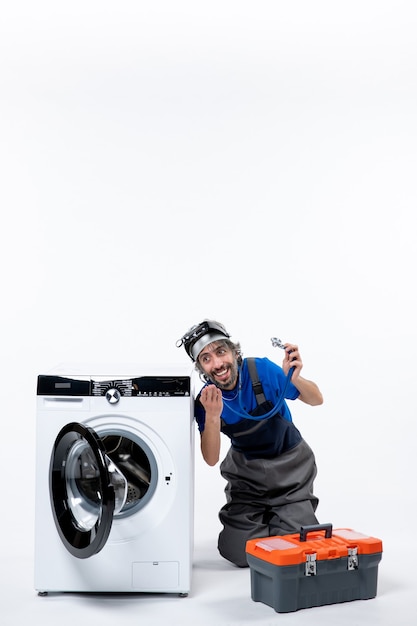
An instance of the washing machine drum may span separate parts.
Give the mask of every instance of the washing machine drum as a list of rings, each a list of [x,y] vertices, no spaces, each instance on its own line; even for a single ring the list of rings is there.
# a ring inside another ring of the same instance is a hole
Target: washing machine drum
[[[59,433],[56,439],[51,459],[50,474],[50,494],[53,514],[58,532],[64,544],[71,554],[79,558],[87,558],[99,552],[104,546],[110,533],[114,516],[122,510],[128,497],[128,482],[123,474],[116,466],[107,454],[101,439],[92,428],[74,422],[66,425]]]

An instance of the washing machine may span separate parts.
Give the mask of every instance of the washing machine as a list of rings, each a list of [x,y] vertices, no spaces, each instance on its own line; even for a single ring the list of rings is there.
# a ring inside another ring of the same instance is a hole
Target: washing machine
[[[132,592],[189,594],[192,571],[194,508],[194,438],[192,376],[190,371],[178,366],[100,366],[62,365],[37,378],[35,519],[35,588],[41,596],[51,592]]]

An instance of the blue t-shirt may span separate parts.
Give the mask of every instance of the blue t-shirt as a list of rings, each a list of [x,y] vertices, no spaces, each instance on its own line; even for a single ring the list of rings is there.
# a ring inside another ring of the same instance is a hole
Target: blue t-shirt
[[[249,417],[244,413],[249,413],[256,408],[257,404],[245,358],[239,370],[239,378],[237,386],[231,391],[222,391],[223,403],[223,409],[221,417],[226,424],[233,424]],[[267,358],[256,358],[255,360],[259,379],[262,384],[265,397],[275,406],[288,379],[282,368]],[[205,420],[205,411],[200,402],[195,403],[195,416],[200,433],[204,430]],[[294,400],[298,398],[299,391],[290,381],[284,398]],[[284,400],[280,410],[281,417],[292,422],[291,412]]]

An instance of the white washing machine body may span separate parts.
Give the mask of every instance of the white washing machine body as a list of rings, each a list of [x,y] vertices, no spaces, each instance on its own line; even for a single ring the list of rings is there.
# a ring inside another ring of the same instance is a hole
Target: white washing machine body
[[[148,592],[188,594],[191,585],[194,519],[194,432],[191,372],[175,366],[148,367],[138,365],[128,370],[114,367],[97,369],[61,366],[38,378],[36,439],[35,532],[35,589],[41,594],[52,592]]]

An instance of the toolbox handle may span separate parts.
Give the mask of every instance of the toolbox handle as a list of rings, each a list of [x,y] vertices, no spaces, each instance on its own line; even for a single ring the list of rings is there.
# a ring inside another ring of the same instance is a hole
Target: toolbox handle
[[[305,542],[307,539],[307,534],[310,532],[325,530],[325,538],[328,539],[332,537],[332,526],[331,522],[326,524],[319,524],[315,525],[301,526],[300,531],[300,542]]]

